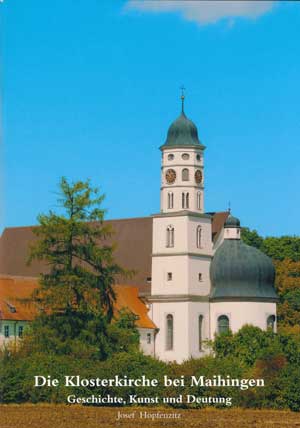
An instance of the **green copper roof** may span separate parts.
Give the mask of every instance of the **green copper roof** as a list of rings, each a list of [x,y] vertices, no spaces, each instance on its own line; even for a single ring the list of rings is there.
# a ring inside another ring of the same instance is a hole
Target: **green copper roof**
[[[225,240],[217,250],[212,261],[210,269],[210,274],[212,285],[212,289],[210,297],[213,299],[222,299],[230,300],[230,298],[269,299],[273,301],[278,298],[274,288],[275,270],[272,262],[270,258],[256,248],[247,245],[240,240]]]
[[[181,115],[173,122],[169,128],[166,141],[164,145],[161,148],[195,146],[195,147],[204,148],[204,147],[200,142],[196,125],[192,121],[188,119],[183,110]]]
[[[233,228],[240,227],[240,221],[239,219],[235,217],[230,214],[229,215],[225,222],[224,227],[231,228],[231,227]]]

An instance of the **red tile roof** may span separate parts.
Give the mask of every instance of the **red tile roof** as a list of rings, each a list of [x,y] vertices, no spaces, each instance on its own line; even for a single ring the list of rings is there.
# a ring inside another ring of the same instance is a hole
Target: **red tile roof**
[[[0,319],[4,320],[27,321],[31,321],[38,315],[38,309],[34,303],[30,302],[30,298],[34,289],[38,287],[38,280],[35,278],[0,276]],[[132,312],[139,317],[136,323],[137,327],[153,329],[157,327],[148,316],[148,311],[146,306],[138,296],[138,288],[133,286],[115,285],[114,289],[116,293],[115,312],[115,316],[118,316],[119,311],[123,308],[127,308]]]
[[[25,302],[20,300],[25,299],[29,299],[32,293],[37,286],[37,278],[11,277],[1,277],[0,279],[0,319],[5,320],[11,320],[20,321],[18,320],[30,321],[34,319],[38,312],[37,307],[31,302]]]

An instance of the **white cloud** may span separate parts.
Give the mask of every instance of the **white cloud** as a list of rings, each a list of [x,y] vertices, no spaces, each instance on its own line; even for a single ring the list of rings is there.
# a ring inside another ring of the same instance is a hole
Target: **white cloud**
[[[183,0],[129,0],[126,5],[127,9],[137,10],[146,12],[159,13],[167,13],[173,12],[181,14],[186,20],[195,21],[202,25],[214,23],[221,19],[228,19],[232,21],[232,19],[241,17],[250,19],[254,19],[267,12],[273,8],[275,1],[246,1],[233,0],[223,1],[205,0],[199,1]]]

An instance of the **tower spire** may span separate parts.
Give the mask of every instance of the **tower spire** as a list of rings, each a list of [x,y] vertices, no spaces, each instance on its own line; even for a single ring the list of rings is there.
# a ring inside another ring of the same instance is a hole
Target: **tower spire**
[[[231,203],[229,200],[228,205],[228,212],[230,216],[231,213]]]
[[[185,94],[185,90],[186,90],[183,84],[180,88],[181,90],[181,94],[182,110],[182,114],[184,114],[184,106]]]

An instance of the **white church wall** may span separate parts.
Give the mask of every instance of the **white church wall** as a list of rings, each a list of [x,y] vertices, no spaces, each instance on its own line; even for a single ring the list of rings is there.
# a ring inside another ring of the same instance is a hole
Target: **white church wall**
[[[209,350],[206,343],[210,338],[210,333],[209,302],[189,302],[189,327],[188,331],[189,339],[189,343],[190,357],[197,358],[203,357],[203,356],[208,354]],[[199,326],[199,316],[203,316],[202,325],[202,330],[201,332],[202,340],[201,347],[199,339],[200,337]]]
[[[210,352],[204,342],[209,338],[209,302],[154,302],[152,310],[153,321],[159,326],[159,331],[156,336],[155,347],[155,356],[160,359],[166,361],[174,361],[181,362],[190,358],[199,358]],[[174,326],[173,330],[174,338],[172,350],[167,350],[167,317],[170,313],[173,317]],[[199,316],[202,315],[203,319],[201,335],[202,335],[202,345],[201,350],[199,344]]]
[[[140,348],[142,352],[146,355],[154,356],[155,333],[154,329],[138,328],[138,329],[140,336]]]
[[[210,288],[210,279],[209,275],[210,259],[209,257],[201,257],[182,255],[175,256],[153,257],[152,260],[152,283],[151,294],[154,295],[178,295],[189,294],[201,296],[205,296],[209,294]]]
[[[225,315],[229,318],[230,328],[233,332],[237,332],[244,324],[250,324],[258,327],[264,330],[267,328],[267,319],[269,315],[276,315],[276,303],[262,302],[216,302],[211,304],[210,314],[211,312],[211,337],[213,338],[218,329],[218,316]]]
[[[189,321],[188,317],[189,313],[189,302],[154,302],[152,310],[153,318],[154,323],[159,327],[159,331],[156,335],[155,344],[155,356],[160,359],[166,361],[174,361],[181,362],[184,360],[189,358]],[[173,315],[173,346],[172,350],[167,350],[167,315]]]
[[[164,294],[168,295],[179,294],[188,294],[188,267],[189,269],[188,259],[189,259],[187,255],[180,255],[176,256],[152,257],[152,282],[151,295],[160,295]],[[169,275],[167,274],[172,274],[172,279],[168,279]]]
[[[179,251],[182,252],[188,252],[187,228],[188,216],[181,216],[173,217],[161,217],[153,218],[153,246],[152,248],[153,254],[162,253],[175,253]],[[174,227],[174,247],[167,247],[167,228],[170,226]]]
[[[211,286],[209,273],[211,258],[209,257],[194,257],[189,257],[188,270],[188,278],[187,283],[188,281],[187,289],[189,294],[196,295],[205,296],[209,294]]]
[[[200,254],[207,254],[212,255],[212,242],[211,235],[212,237],[211,226],[211,219],[209,218],[190,217],[187,223],[188,244],[189,248],[189,252]],[[201,234],[200,247],[197,246],[197,228],[201,226]]]

